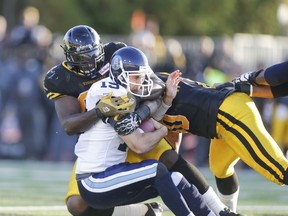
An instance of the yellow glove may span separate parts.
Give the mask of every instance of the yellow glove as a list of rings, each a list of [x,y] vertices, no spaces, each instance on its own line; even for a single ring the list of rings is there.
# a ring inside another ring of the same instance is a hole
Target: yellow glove
[[[100,101],[97,103],[95,108],[97,115],[99,118],[104,117],[108,117],[118,115],[123,115],[134,111],[137,103],[136,99],[133,95],[129,93],[126,95],[124,95],[116,97],[112,97],[113,93],[112,91],[106,96],[102,97]]]

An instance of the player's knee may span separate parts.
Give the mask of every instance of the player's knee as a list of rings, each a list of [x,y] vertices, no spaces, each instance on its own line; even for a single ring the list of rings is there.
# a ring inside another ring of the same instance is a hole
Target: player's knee
[[[173,150],[168,150],[164,152],[161,156],[159,160],[160,161],[169,169],[177,162],[179,155]]]
[[[213,163],[210,163],[210,169],[214,175],[215,176],[218,178],[226,178],[233,175],[235,172],[234,168],[235,167],[231,166],[227,168],[222,166],[217,165],[213,165]]]
[[[66,205],[67,205],[67,208],[71,215],[76,216],[80,216],[85,212],[88,207],[88,206],[85,202],[81,197],[82,196],[76,196],[76,195],[68,198]]]

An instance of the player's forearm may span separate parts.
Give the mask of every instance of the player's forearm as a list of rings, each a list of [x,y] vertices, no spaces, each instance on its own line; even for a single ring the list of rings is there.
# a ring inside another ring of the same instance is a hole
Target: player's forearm
[[[252,97],[267,98],[277,98],[281,97],[288,96],[288,83],[286,83],[281,85],[273,87],[274,86],[252,86]]]
[[[174,97],[166,95],[163,97],[163,101],[167,106],[171,106],[173,101]]]
[[[70,96],[65,96],[56,100],[55,101],[55,109],[60,122],[65,132],[69,135],[73,135],[81,133],[85,131],[91,127],[96,121],[98,119],[95,110],[92,110],[88,112],[81,112],[81,108],[77,98]]]
[[[168,131],[166,127],[164,126],[161,127],[152,132],[146,133],[143,134],[142,140],[142,144],[137,147],[140,147],[140,151],[139,154],[143,154],[148,152],[152,150],[152,149],[156,147],[162,138],[163,138],[167,135]]]
[[[141,133],[139,129],[133,132],[133,133],[126,136],[121,136],[121,137],[125,142],[131,150],[132,150],[138,154],[142,154],[146,153],[154,148],[159,142],[159,141],[167,135],[168,131],[166,127],[162,125],[158,127],[155,131],[146,133]]]
[[[152,116],[156,121],[160,121],[163,117],[171,105],[169,107],[160,97],[159,99],[152,101],[146,101],[135,111],[140,117],[140,118],[142,121],[150,116]],[[172,102],[169,102],[169,104],[172,104]]]
[[[157,120],[155,121],[160,121],[163,117],[172,104],[172,102],[168,104],[170,104],[171,105],[167,105],[164,101],[163,99],[160,105],[154,114],[152,115],[153,119]]]
[[[69,135],[74,135],[82,133],[86,131],[92,127],[95,124],[97,120],[99,120],[96,113],[94,109],[83,113],[79,113],[71,115],[67,118],[61,122],[63,128],[65,132]]]
[[[162,100],[163,99],[160,98],[156,99],[152,101],[146,101],[142,104],[145,105],[148,107],[149,107],[150,113],[150,115],[152,115],[156,112],[160,105]],[[141,106],[139,109],[140,111]],[[138,110],[137,108],[137,110],[136,113]]]
[[[268,86],[252,86],[252,93],[250,94],[252,97],[267,98],[273,98],[273,93],[272,95],[271,88]]]

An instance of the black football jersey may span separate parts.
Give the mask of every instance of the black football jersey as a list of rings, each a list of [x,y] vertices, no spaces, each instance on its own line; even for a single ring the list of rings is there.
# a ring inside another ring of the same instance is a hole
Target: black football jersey
[[[104,45],[104,66],[98,71],[97,76],[93,79],[70,69],[66,64],[65,61],[49,70],[46,75],[44,79],[44,90],[46,94],[47,98],[53,100],[66,95],[72,96],[78,98],[80,94],[88,90],[93,83],[108,76],[109,74],[109,62],[114,52],[122,47],[127,46],[123,43],[119,42],[111,42]]]
[[[218,111],[220,106],[225,98],[235,91],[224,89],[220,91],[210,86],[200,82],[194,81],[188,79],[184,79],[184,81],[180,82],[178,91],[177,95],[173,101],[172,106],[167,110],[166,114],[162,120],[162,123],[171,131],[186,133],[188,132],[199,136],[203,136],[209,138],[213,138],[217,137],[216,130],[216,123]],[[161,78],[165,83],[168,76],[168,73],[157,73],[157,76]]]

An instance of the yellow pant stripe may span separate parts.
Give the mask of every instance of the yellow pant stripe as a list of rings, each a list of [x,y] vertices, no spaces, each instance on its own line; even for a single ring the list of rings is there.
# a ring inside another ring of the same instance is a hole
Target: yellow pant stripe
[[[285,171],[283,167],[268,153],[259,140],[255,134],[242,122],[236,119],[232,116],[231,115],[220,110],[219,109],[219,113],[223,118],[222,120],[218,118],[217,121],[228,131],[229,131],[235,135],[241,142],[245,147],[255,162],[259,164],[262,168],[266,170],[274,176],[279,182],[283,183],[284,179],[283,173],[285,173]],[[233,124],[233,127],[228,126]]]

